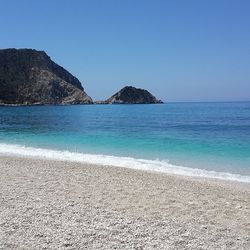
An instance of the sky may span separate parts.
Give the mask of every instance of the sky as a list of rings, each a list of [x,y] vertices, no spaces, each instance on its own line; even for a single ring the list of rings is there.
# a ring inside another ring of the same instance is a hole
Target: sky
[[[147,89],[158,98],[168,102],[191,101],[250,101],[250,0],[97,0],[0,0],[0,48],[32,48],[45,51],[54,61],[65,68],[80,80],[87,93],[95,100],[104,100],[126,85],[130,85]]]

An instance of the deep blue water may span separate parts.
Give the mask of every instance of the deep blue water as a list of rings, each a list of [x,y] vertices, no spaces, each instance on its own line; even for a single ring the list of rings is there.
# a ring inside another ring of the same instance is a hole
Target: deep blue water
[[[154,160],[156,159],[168,161],[172,164],[182,166],[250,175],[250,102],[236,103],[173,103],[154,105],[87,105],[65,106],[41,106],[19,107],[0,107],[0,144],[15,144],[48,149],[67,150],[74,152],[120,156]]]

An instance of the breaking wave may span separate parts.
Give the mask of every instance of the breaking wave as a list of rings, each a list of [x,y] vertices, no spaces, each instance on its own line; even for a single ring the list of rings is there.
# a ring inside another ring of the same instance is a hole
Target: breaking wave
[[[212,178],[224,180],[228,180],[241,182],[250,183],[250,176],[244,176],[242,175],[223,172],[210,171],[202,169],[185,167],[171,164],[167,161],[138,159],[130,157],[122,157],[106,155],[96,154],[87,154],[75,152],[54,150],[48,149],[29,147],[24,146],[20,145],[16,145],[0,143],[0,154],[5,155],[12,155],[26,157],[31,157],[43,159],[56,160],[60,160],[65,161],[86,163],[99,165],[114,166],[135,169],[160,172],[187,176],[200,177]]]

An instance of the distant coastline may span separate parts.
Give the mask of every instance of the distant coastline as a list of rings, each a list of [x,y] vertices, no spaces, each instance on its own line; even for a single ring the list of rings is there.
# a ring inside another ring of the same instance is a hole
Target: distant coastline
[[[87,104],[92,104],[94,103],[91,97],[87,95],[80,81],[68,71],[53,61],[51,59],[44,51],[40,51],[33,49],[0,49],[0,105],[4,106],[19,105],[45,105],[50,104],[54,105]],[[129,86],[125,86],[125,87],[105,101],[97,101],[96,104],[149,104],[162,103],[162,101],[155,98],[151,93],[146,90]]]

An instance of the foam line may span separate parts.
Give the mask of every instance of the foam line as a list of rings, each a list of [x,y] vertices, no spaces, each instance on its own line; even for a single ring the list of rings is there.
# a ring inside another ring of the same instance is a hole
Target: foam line
[[[86,163],[93,164],[101,165],[122,167],[134,169],[154,171],[172,174],[199,177],[215,178],[216,179],[236,181],[241,182],[250,183],[250,176],[244,176],[242,175],[223,172],[210,171],[206,170],[175,165],[171,164],[167,161],[153,160],[138,159],[129,157],[123,157],[113,156],[94,154],[88,154],[65,151],[54,150],[38,148],[29,147],[18,145],[0,143],[0,154],[6,155],[10,155],[30,157],[38,158],[42,159],[59,160],[65,161]]]

